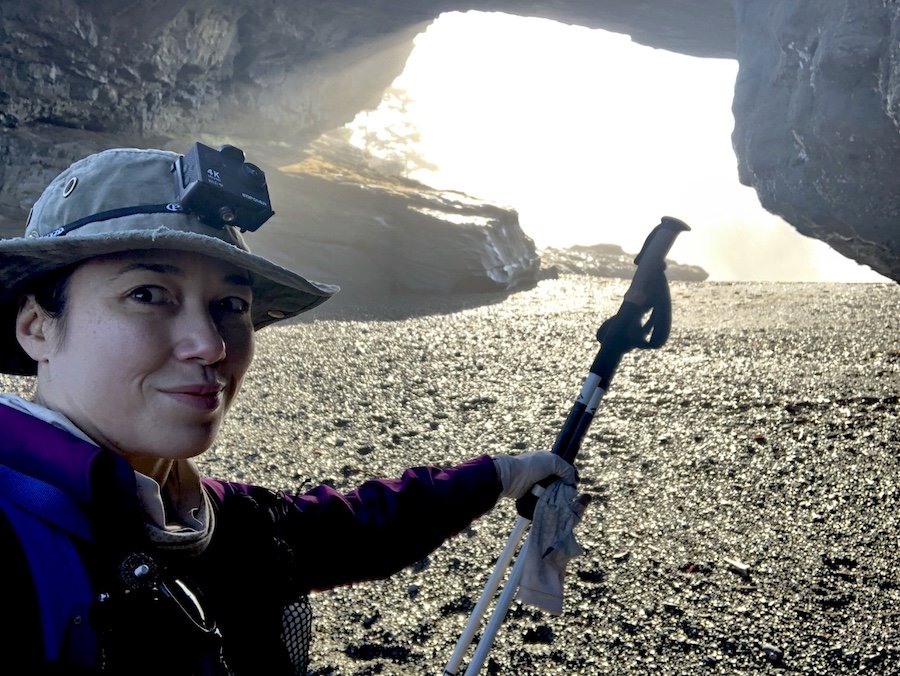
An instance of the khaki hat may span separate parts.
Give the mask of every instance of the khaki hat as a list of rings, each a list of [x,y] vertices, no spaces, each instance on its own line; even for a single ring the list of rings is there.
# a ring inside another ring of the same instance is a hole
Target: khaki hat
[[[177,199],[172,167],[179,154],[163,150],[122,148],[102,151],[74,163],[51,182],[33,206],[23,237],[0,240],[0,328],[0,372],[21,375],[35,375],[37,366],[19,347],[14,330],[18,296],[38,277],[96,256],[135,250],[165,249],[199,253],[228,262],[249,272],[253,282],[252,321],[255,329],[300,314],[321,304],[339,290],[338,286],[311,281],[250,251],[236,227],[208,225],[182,210]]]

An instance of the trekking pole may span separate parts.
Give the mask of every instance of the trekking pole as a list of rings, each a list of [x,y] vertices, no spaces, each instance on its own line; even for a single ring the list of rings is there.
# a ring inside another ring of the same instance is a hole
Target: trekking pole
[[[573,463],[593,417],[609,387],[622,356],[633,349],[657,349],[667,341],[671,325],[671,299],[665,273],[665,258],[678,234],[691,228],[676,218],[663,217],[658,225],[651,231],[635,261],[637,268],[617,313],[602,323],[597,332],[600,347],[581,389],[552,447],[552,452]],[[504,574],[531,522],[538,497],[544,490],[544,485],[536,485],[528,495],[516,501],[518,516],[508,540],[443,672],[444,676],[455,676],[490,602],[500,585]],[[465,672],[465,676],[475,676],[479,673],[518,588],[524,568],[525,553],[528,543],[526,539]],[[549,486],[552,478],[541,483]]]

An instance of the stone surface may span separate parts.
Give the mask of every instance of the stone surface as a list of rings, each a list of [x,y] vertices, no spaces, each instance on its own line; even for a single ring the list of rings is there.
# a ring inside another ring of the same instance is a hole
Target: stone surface
[[[636,253],[627,253],[619,245],[598,244],[596,245],[577,245],[566,248],[544,248],[539,251],[542,269],[540,276],[546,278],[561,274],[575,274],[606,278],[616,278],[629,279],[634,275]],[[705,281],[708,277],[708,273],[698,266],[682,264],[667,258],[666,265],[666,277],[671,281]]]
[[[283,264],[289,264],[314,279],[340,285],[343,291],[334,300],[338,303],[394,293],[457,293],[467,291],[507,291],[534,283],[540,263],[532,240],[520,229],[517,212],[481,202],[461,193],[438,191],[418,182],[384,174],[367,166],[365,155],[336,136],[325,136],[312,144],[307,159],[280,172],[271,168],[269,189],[277,214],[256,233],[246,233],[251,249]]]
[[[286,161],[285,150],[301,148],[326,131],[341,127],[360,110],[373,107],[403,66],[417,36],[440,12],[475,10],[502,11],[629,33],[635,41],[699,56],[736,57],[741,64],[735,92],[733,141],[743,182],[755,188],[764,206],[806,233],[895,280],[900,280],[900,245],[896,226],[900,201],[900,182],[896,178],[900,116],[900,6],[880,0],[686,0],[675,4],[659,0],[587,2],[576,0],[450,2],[439,0],[405,4],[383,1],[344,0],[328,3],[234,0],[161,0],[151,3],[128,0],[50,0],[40,3],[6,2],[0,9],[0,234],[17,233],[31,201],[49,176],[86,151],[110,145],[162,145],[180,150],[190,137],[239,138],[250,154],[275,167]]]
[[[765,209],[778,214],[804,234],[827,242],[832,248],[900,282],[900,144],[900,4],[873,0],[835,0],[825,3],[812,0],[742,0],[737,3],[737,55],[740,66],[734,98],[735,124],[733,143],[739,158],[740,181],[755,188]]]

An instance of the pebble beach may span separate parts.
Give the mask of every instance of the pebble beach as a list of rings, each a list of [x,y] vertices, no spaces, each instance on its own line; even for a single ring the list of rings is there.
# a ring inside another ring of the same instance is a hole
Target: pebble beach
[[[582,490],[594,497],[575,535],[586,552],[568,564],[563,614],[556,616],[514,602],[482,673],[505,674],[900,674],[900,292],[898,284],[672,282],[673,324],[670,340],[661,350],[632,352],[625,357],[577,458]],[[323,482],[348,490],[370,477],[393,477],[412,464],[453,464],[480,453],[514,453],[551,446],[597,351],[596,328],[619,307],[627,281],[565,274],[516,293],[326,305],[295,322],[260,331],[256,359],[217,443],[199,462],[206,473],[298,492]],[[312,674],[440,674],[515,520],[514,505],[507,500],[426,559],[388,579],[313,595]],[[27,394],[28,381],[5,377],[3,388]]]

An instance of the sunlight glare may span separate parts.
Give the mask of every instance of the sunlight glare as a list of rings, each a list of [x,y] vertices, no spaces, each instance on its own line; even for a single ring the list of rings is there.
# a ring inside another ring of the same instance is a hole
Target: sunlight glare
[[[545,20],[494,13],[444,13],[416,39],[415,49],[393,86],[408,93],[405,114],[418,131],[415,152],[438,168],[412,170],[411,177],[438,188],[457,190],[517,210],[522,228],[540,247],[613,242],[634,253],[663,214],[678,217],[693,227],[690,235],[679,239],[671,256],[677,261],[703,266],[713,279],[884,281],[881,276],[833,251],[823,243],[803,237],[784,221],[761,208],[754,190],[738,183],[737,162],[731,144],[733,87],[738,65],[734,60],[691,57],[633,44],[627,36]],[[390,110],[359,115],[352,127],[393,124]]]

